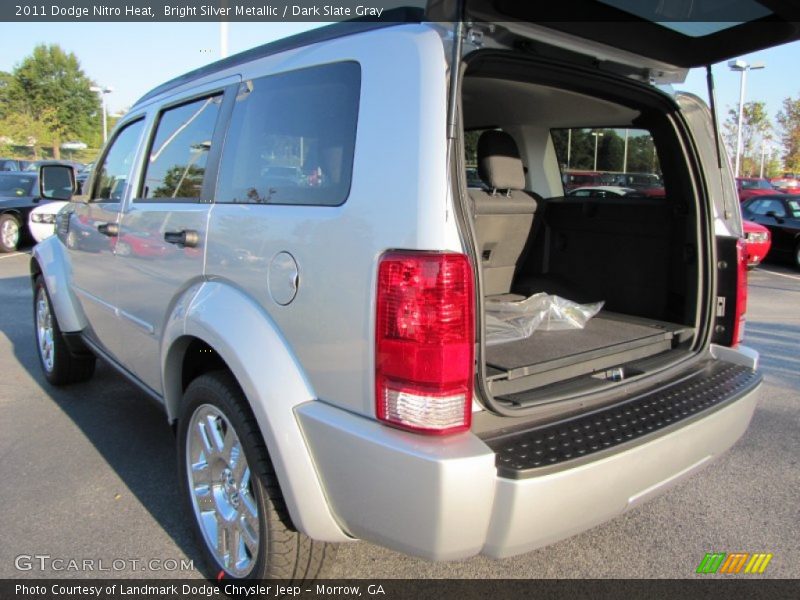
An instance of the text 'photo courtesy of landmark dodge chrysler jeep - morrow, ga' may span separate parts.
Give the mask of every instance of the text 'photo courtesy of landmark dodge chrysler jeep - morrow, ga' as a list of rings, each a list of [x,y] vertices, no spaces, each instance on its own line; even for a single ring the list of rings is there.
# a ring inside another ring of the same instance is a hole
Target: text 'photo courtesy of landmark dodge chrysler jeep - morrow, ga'
[[[405,22],[347,22],[325,27],[232,56],[163,84],[142,97],[118,123],[84,192],[58,214],[57,234],[36,246],[31,259],[36,340],[44,375],[54,385],[86,380],[100,356],[163,405],[177,435],[180,488],[211,572],[233,577],[315,578],[333,560],[338,543],[361,539],[431,560],[513,556],[571,536],[633,508],[714,460],[742,436],[754,412],[760,380],[756,353],[741,346],[747,289],[736,186],[714,124],[713,106],[664,86],[684,79],[687,69],[799,37],[795,26],[754,0],[752,18],[698,28],[692,23],[657,24],[658,15],[594,28],[581,23],[534,24],[533,3],[495,3],[431,3],[426,12],[403,11]],[[564,196],[563,131],[624,128],[647,143],[664,185],[663,196]],[[42,168],[42,181],[72,175],[52,166]],[[612,2],[590,4],[617,15]]]

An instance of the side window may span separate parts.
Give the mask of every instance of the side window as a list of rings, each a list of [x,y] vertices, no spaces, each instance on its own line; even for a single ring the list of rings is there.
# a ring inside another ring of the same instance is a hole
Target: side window
[[[146,201],[200,200],[207,160],[222,98],[222,95],[215,95],[165,110],[161,113],[149,152],[141,192],[135,201],[140,202]]]
[[[122,200],[128,185],[128,179],[143,127],[144,121],[138,120],[128,125],[117,135],[98,170],[94,191],[90,198],[91,202],[118,202]]]
[[[242,83],[235,105],[223,152],[215,201],[219,203],[257,203],[332,206],[344,204],[350,191],[360,91],[360,66],[354,62],[343,62],[260,78]]]
[[[786,211],[781,201],[777,200],[771,200],[766,203],[764,214],[772,212],[778,217],[786,217]]]
[[[641,192],[653,196],[665,195],[658,152],[651,133],[646,129],[596,127],[592,128],[551,129],[551,136],[562,175],[565,192],[580,188],[612,185],[629,189],[625,195]]]

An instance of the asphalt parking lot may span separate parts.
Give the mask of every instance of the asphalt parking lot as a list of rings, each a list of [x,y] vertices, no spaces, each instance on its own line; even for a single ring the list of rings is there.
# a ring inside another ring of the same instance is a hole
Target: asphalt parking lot
[[[102,363],[91,382],[63,389],[50,388],[40,373],[33,339],[28,254],[0,255],[0,507],[0,577],[82,577],[95,575],[127,577],[203,577],[200,555],[178,498],[174,440],[162,412],[138,390]],[[398,554],[367,543],[343,544],[333,576],[355,578],[690,578],[706,552],[768,552],[774,555],[765,577],[800,578],[800,273],[776,264],[752,272],[745,343],[760,351],[765,379],[759,406],[747,433],[729,453],[698,475],[655,500],[597,528],[544,549],[502,561],[478,558],[450,563],[432,563]],[[53,569],[52,559],[94,560],[95,572]],[[172,570],[172,561],[193,560],[196,569]],[[144,571],[144,562],[161,560],[160,569]],[[110,571],[97,573],[100,559]]]

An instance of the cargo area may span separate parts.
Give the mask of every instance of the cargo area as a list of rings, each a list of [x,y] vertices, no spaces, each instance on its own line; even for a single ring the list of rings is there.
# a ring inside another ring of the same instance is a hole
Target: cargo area
[[[484,324],[496,303],[517,303],[542,292],[580,304],[602,303],[602,308],[580,328],[551,330],[539,327],[523,339],[496,341],[488,329],[483,329],[482,365],[485,387],[494,403],[510,409],[550,404],[624,381],[644,378],[691,354],[695,339],[699,299],[700,237],[697,205],[673,128],[669,124],[669,111],[649,109],[650,98],[599,86],[596,94],[564,84],[538,83],[536,70],[502,70],[504,78],[494,77],[485,64],[477,77],[464,77],[465,163],[471,217],[480,269],[481,308]],[[629,174],[632,165],[645,173]]]

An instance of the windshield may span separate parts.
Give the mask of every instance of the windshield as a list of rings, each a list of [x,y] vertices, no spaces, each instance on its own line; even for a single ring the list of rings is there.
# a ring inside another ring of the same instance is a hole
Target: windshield
[[[741,188],[746,189],[761,189],[770,190],[774,189],[772,185],[767,181],[763,179],[751,180],[744,179],[740,180],[740,184]]]
[[[0,175],[0,197],[18,197],[31,196],[36,177],[32,175],[4,173]]]

